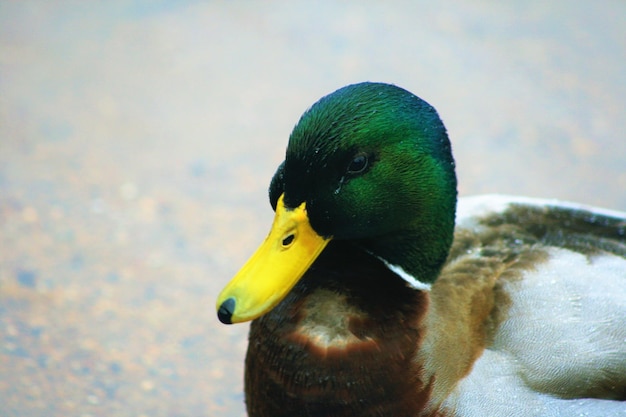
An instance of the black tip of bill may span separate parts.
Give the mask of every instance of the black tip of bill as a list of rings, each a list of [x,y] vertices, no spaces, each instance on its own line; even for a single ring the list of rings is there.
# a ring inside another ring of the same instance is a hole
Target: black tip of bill
[[[227,324],[232,324],[232,316],[234,312],[236,303],[234,298],[227,298],[221,305],[218,310],[218,318],[222,323]]]

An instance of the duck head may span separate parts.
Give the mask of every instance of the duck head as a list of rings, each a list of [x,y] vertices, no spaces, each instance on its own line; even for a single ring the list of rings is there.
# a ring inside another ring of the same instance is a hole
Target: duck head
[[[269,311],[283,299],[332,240],[348,241],[385,263],[394,272],[418,289],[427,289],[436,278],[447,256],[453,235],[457,191],[454,162],[445,128],[434,108],[413,94],[394,85],[367,82],[344,87],[322,98],[303,114],[290,136],[285,158],[272,179],[269,191],[270,202],[276,213],[272,229],[263,244],[219,295],[217,302],[218,318],[227,324],[252,320]]]

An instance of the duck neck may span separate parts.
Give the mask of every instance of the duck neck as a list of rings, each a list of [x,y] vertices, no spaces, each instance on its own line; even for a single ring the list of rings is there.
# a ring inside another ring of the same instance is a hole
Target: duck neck
[[[383,261],[386,266],[418,289],[427,289],[437,278],[448,256],[453,239],[456,214],[457,195],[455,174],[453,170],[454,164],[448,151],[449,163],[435,163],[432,168],[440,173],[431,177],[429,182],[425,179],[421,179],[421,192],[412,193],[403,193],[404,200],[396,200],[389,217],[380,220],[389,226],[389,232],[361,240],[359,245]]]
[[[385,236],[378,236],[373,239],[363,240],[360,244],[363,248],[384,262],[387,267],[417,289],[429,289],[431,284],[436,280],[447,258],[452,241],[454,228],[454,211],[451,217],[432,227],[421,227]]]

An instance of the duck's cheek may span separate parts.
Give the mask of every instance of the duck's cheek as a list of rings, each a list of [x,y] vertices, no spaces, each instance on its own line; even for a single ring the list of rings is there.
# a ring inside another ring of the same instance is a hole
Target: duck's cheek
[[[322,230],[321,235],[331,235],[336,240],[359,240],[380,234],[383,229],[379,227],[380,223],[379,219],[351,219],[350,216],[335,216],[326,220],[324,227],[319,227],[319,228],[312,224],[315,230]]]

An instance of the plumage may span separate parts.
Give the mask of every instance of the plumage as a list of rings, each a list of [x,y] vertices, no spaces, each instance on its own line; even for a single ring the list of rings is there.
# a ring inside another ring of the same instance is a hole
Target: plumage
[[[445,128],[433,107],[407,91],[389,84],[363,83],[345,87],[321,99],[305,112],[291,134],[285,161],[280,165],[270,185],[270,202],[277,214],[272,230],[263,245],[218,297],[218,316],[225,324],[252,320],[245,372],[246,405],[250,417],[311,416],[407,417],[428,416],[626,416],[626,213],[554,201],[492,195],[457,199],[454,162]]]

